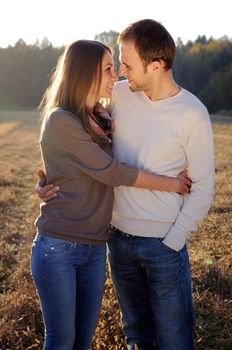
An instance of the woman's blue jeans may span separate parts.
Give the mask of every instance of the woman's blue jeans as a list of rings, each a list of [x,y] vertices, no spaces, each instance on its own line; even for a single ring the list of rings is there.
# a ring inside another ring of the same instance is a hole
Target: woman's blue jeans
[[[32,276],[40,299],[45,327],[45,333],[44,350],[87,350],[90,346],[100,310],[104,288],[106,259],[106,245],[92,245],[80,244],[50,237],[42,234],[38,234],[35,239],[32,247],[31,266]]]
[[[109,250],[109,259],[111,270],[111,274],[116,290],[118,299],[122,313],[123,328],[127,339],[128,349],[135,349],[135,343],[139,350],[151,350],[155,349],[164,350],[194,350],[193,331],[193,315],[191,281],[188,255],[186,247],[177,252],[164,245],[158,238],[151,238],[127,236],[117,229],[113,229],[110,235],[110,239],[108,244]]]

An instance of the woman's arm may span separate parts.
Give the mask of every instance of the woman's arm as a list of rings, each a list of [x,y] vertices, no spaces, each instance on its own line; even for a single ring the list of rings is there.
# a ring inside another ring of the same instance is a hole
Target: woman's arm
[[[188,177],[187,170],[182,171],[176,178],[160,175],[153,174],[142,170],[139,170],[137,178],[135,182],[132,186],[133,187],[141,188],[159,191],[175,192],[183,195],[189,193],[191,189],[192,183]],[[46,175],[42,170],[38,170],[37,173],[38,179],[39,179],[36,185],[36,191],[39,197],[45,202],[47,202],[56,197],[58,192],[60,188],[51,184],[46,185]]]
[[[159,191],[174,192],[182,194],[189,193],[191,188],[191,181],[188,177],[187,170],[182,171],[178,176],[179,177],[172,177],[154,174],[141,170],[139,170],[137,178],[135,182],[132,186],[135,187]]]

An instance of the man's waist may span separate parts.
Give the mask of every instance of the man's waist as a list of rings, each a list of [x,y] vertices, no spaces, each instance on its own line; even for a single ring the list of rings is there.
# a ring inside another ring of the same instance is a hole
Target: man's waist
[[[126,218],[118,217],[114,215],[111,222],[111,225],[115,227],[117,229],[127,234],[136,236],[145,237],[156,237],[160,238],[165,237],[165,236],[174,222],[162,222],[150,220],[133,220]]]
[[[110,232],[114,231],[116,233],[128,238],[134,239],[139,237],[140,236],[136,236],[125,232],[120,230],[114,226],[112,225],[110,225]]]
[[[115,215],[123,219],[133,220],[137,221],[166,222],[174,222],[183,204],[184,197],[176,193],[171,192],[167,192],[153,191],[130,187],[121,186],[114,189],[114,204],[113,211]]]

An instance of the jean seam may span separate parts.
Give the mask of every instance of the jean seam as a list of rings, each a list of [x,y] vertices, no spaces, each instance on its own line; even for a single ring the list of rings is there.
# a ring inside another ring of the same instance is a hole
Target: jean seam
[[[188,342],[188,344],[186,345],[190,346],[191,344],[191,334],[190,334],[188,325],[190,320],[189,319],[190,314],[188,311],[188,304],[187,306],[188,300],[188,295],[186,290],[187,288],[188,283],[187,282],[184,271],[184,266],[186,262],[183,261],[183,255],[181,254],[179,254],[181,262],[181,289],[183,298],[185,302],[182,304],[184,304],[185,322],[185,330]]]
[[[51,302],[53,298],[51,297],[48,286],[47,287],[46,279],[44,279],[45,286],[47,290],[47,292],[49,296],[49,303],[52,305],[52,302]],[[57,328],[56,318],[53,311],[52,313],[53,322],[55,329],[56,330]],[[55,340],[55,346],[57,346],[57,335],[56,335]],[[52,306],[52,310],[54,310],[54,307]],[[55,330],[55,334],[58,334],[57,333]],[[46,332],[46,329],[45,330]]]

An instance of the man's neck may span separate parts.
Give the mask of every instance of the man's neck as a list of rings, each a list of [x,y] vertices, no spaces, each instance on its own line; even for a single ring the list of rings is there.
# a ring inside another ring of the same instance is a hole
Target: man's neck
[[[148,96],[148,97],[151,101],[155,101],[165,99],[174,96],[179,93],[180,89],[178,85],[175,81],[172,74],[171,70],[165,72],[152,83],[149,89],[149,90],[143,92]]]

